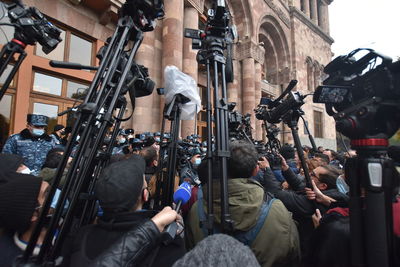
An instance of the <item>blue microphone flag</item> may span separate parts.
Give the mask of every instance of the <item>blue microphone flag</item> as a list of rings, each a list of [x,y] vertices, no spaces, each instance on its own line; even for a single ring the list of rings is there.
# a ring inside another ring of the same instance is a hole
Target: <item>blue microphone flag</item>
[[[191,195],[191,185],[187,182],[185,182],[181,184],[174,194],[173,198],[175,203],[178,203],[179,201],[183,202],[180,204],[184,204],[190,199]]]

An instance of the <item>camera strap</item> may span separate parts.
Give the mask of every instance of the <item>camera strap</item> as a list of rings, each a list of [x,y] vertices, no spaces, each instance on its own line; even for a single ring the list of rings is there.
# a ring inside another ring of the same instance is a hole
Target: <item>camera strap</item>
[[[256,238],[258,234],[262,228],[271,208],[272,205],[276,198],[273,198],[268,195],[267,194],[266,198],[261,207],[259,216],[255,225],[247,231],[234,231],[232,236],[239,241],[245,245],[251,247],[252,243]],[[208,230],[205,226],[206,218],[206,214],[204,209],[203,200],[203,195],[202,190],[198,190],[198,199],[197,208],[200,225],[202,231],[204,236],[208,236]],[[219,227],[215,227],[214,234],[221,233]]]

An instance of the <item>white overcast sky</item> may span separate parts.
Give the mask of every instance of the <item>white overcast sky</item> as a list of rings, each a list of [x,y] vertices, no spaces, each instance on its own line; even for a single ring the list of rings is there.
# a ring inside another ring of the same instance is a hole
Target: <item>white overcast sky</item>
[[[335,57],[339,55],[346,54],[355,49],[361,47],[365,47],[372,48],[381,53],[391,57],[395,60],[400,56],[400,0],[334,0],[329,9],[330,23],[330,34],[335,41],[332,47]]]

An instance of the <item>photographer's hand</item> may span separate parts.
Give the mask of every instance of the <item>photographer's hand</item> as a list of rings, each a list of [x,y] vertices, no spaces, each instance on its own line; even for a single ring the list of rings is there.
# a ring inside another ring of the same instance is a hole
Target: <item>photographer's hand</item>
[[[270,165],[268,161],[265,157],[261,157],[261,160],[258,161],[259,168],[265,170],[266,168],[270,168]]]
[[[171,208],[172,207],[167,206],[152,218],[151,219],[155,224],[161,233],[165,229],[163,228],[176,220],[178,220],[181,218],[180,217],[176,211]]]
[[[314,189],[312,189],[306,187],[305,189],[307,197],[310,200],[315,200],[319,203],[324,204],[322,205],[329,206],[332,202],[336,202],[336,200],[327,196],[320,191],[313,180],[311,180],[313,188]]]
[[[312,215],[312,219],[314,226],[314,228],[317,228],[319,226],[320,222],[320,221],[322,217],[321,213],[319,209],[316,209],[315,213]]]
[[[281,167],[282,171],[285,171],[289,169],[289,167],[284,157],[280,154],[278,154],[281,159]]]

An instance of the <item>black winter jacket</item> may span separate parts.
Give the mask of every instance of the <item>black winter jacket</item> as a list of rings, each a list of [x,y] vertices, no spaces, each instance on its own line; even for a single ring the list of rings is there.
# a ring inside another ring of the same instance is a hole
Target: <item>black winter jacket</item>
[[[293,213],[295,218],[304,217],[309,217],[315,213],[315,207],[313,203],[308,199],[304,192],[305,185],[304,181],[294,174],[290,168],[287,170],[282,172],[286,180],[290,186],[292,190],[282,190],[279,182],[275,178],[271,170],[272,169],[267,168],[264,175],[265,185],[265,189],[283,202],[287,209]],[[322,192],[326,195],[336,200],[337,201],[333,203],[328,207],[317,203],[317,208],[321,210],[321,214],[324,214],[328,209],[333,208],[338,206],[342,207],[346,207],[348,202],[349,198],[348,196],[340,192],[336,189],[329,189]]]
[[[150,219],[144,223],[129,231],[111,247],[100,255],[89,265],[90,267],[125,266],[133,266],[144,258],[148,252],[155,248],[160,238],[161,234],[155,224]]]
[[[309,241],[314,229],[311,217],[315,212],[315,208],[318,208],[323,215],[328,209],[340,206],[341,207],[347,207],[349,198],[347,195],[341,193],[336,189],[332,189],[323,191],[324,194],[336,200],[328,207],[318,203],[315,204],[306,197],[304,189],[305,187],[305,182],[293,173],[293,172],[290,168],[286,171],[282,172],[286,180],[290,186],[292,190],[282,190],[279,183],[275,178],[270,168],[267,168],[264,176],[265,184],[265,190],[273,194],[277,198],[281,200],[289,211],[293,213],[293,217],[298,223],[298,229],[300,237],[301,250],[303,255],[309,254]]]
[[[98,224],[86,226],[79,230],[73,239],[74,241],[64,251],[65,259],[64,266],[168,266],[172,266],[174,262],[185,254],[183,239],[179,237],[175,239],[172,243],[165,245],[160,242],[160,232],[150,219],[157,213],[153,211],[138,211],[136,212],[122,213],[112,217],[99,220]]]

